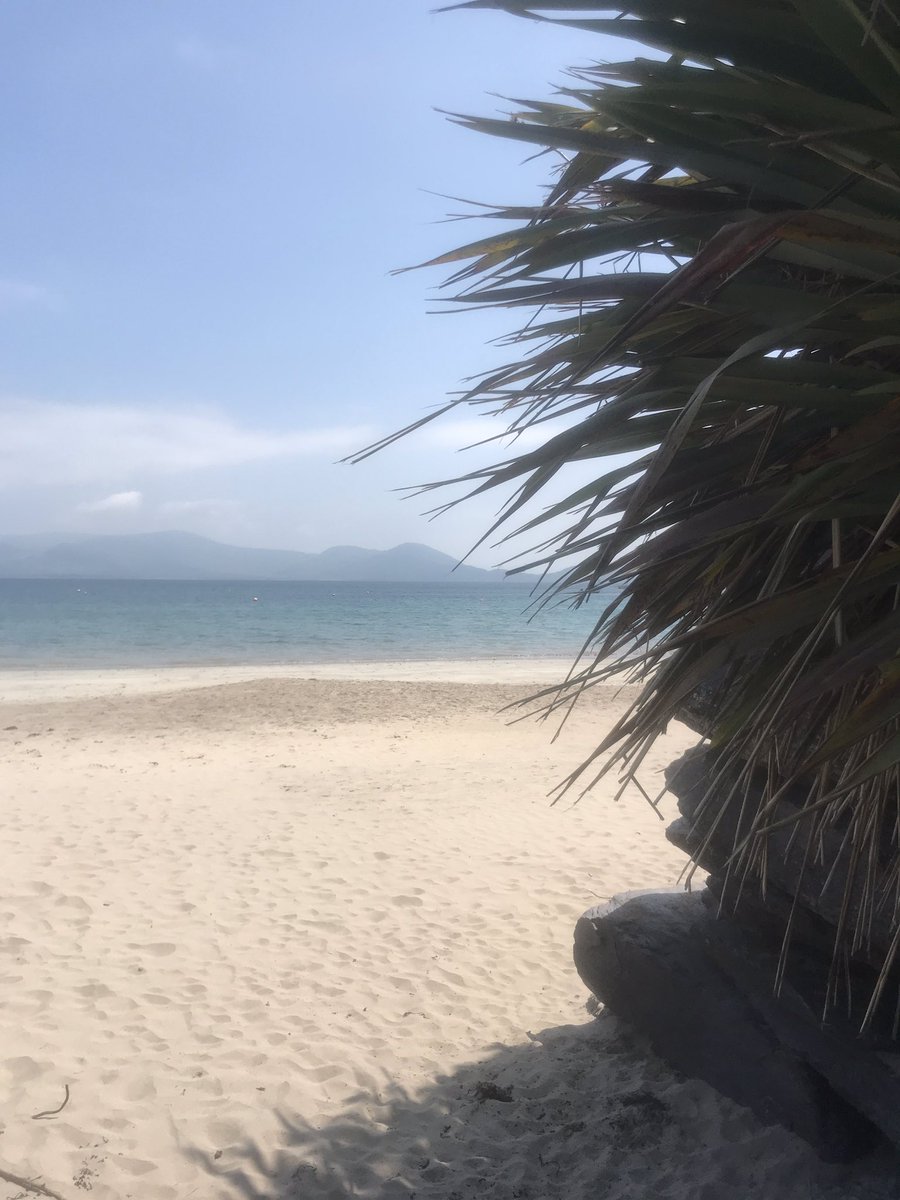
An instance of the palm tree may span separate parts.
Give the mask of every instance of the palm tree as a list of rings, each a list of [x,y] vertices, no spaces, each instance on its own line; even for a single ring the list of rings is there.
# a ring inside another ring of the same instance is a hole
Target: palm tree
[[[513,487],[496,527],[515,520],[571,462],[591,466],[592,481],[524,523],[540,544],[528,566],[565,567],[555,590],[585,599],[613,585],[622,595],[599,619],[589,649],[554,706],[624,668],[643,683],[640,697],[574,776],[586,783],[615,765],[628,782],[671,717],[693,713],[714,749],[716,766],[706,802],[713,816],[739,796],[747,808],[750,779],[763,780],[734,844],[734,877],[765,882],[767,836],[783,818],[782,797],[801,794],[792,816],[808,862],[828,871],[826,845],[850,851],[835,957],[871,954],[873,917],[886,921],[893,936],[878,949],[879,980],[867,1002],[870,1019],[900,946],[900,607],[900,17],[887,0],[635,0],[619,15],[592,0],[471,0],[457,8],[490,8],[641,42],[655,55],[573,71],[554,102],[521,103],[510,119],[453,118],[471,129],[544,148],[559,166],[540,204],[489,211],[503,229],[428,263],[453,266],[448,297],[459,304],[525,309],[528,318],[514,338],[523,355],[452,402],[503,415],[515,431],[562,419],[567,427],[540,446],[463,477],[470,494]]]

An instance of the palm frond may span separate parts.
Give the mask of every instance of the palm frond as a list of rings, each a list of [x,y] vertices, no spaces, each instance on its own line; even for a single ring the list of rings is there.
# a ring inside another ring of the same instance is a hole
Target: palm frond
[[[671,55],[579,70],[553,104],[524,104],[509,118],[453,117],[472,130],[556,151],[563,163],[540,205],[493,212],[513,227],[444,254],[426,265],[455,268],[445,287],[451,304],[534,310],[534,317],[509,341],[527,348],[525,356],[479,381],[457,402],[505,417],[516,430],[558,416],[568,427],[542,445],[466,478],[474,492],[514,487],[500,520],[516,519],[567,463],[593,461],[597,478],[525,525],[532,530],[569,518],[533,561],[547,568],[568,563],[557,588],[583,599],[613,583],[624,591],[598,624],[588,652],[555,704],[624,668],[644,685],[639,699],[566,786],[617,767],[627,781],[661,731],[704,687],[706,732],[719,757],[710,803],[722,803],[750,777],[763,779],[762,799],[734,854],[738,873],[765,876],[764,838],[783,815],[782,798],[801,785],[807,798],[792,817],[815,844],[828,831],[850,828],[858,860],[874,864],[861,914],[878,907],[895,929],[900,891],[900,146],[900,23],[889,5],[837,0],[632,0],[624,14],[587,0],[472,0],[456,8],[489,8],[634,40]],[[868,944],[862,917],[840,934],[851,948]],[[605,461],[624,451],[638,460],[626,471]]]

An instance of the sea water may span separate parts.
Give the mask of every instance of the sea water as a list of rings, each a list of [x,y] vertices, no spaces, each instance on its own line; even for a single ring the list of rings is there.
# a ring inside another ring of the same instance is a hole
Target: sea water
[[[150,667],[207,664],[252,664],[553,657],[575,659],[604,605],[602,596],[580,609],[552,604],[535,613],[529,587],[517,582],[470,584],[303,582],[0,580],[0,668]]]

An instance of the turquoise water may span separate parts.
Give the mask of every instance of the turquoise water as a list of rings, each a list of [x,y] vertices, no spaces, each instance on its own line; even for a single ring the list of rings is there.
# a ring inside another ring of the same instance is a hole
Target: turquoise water
[[[0,668],[153,666],[438,659],[575,657],[602,607],[601,597],[581,611],[548,607],[529,621],[529,589],[521,584],[442,584],[238,582],[0,580]]]

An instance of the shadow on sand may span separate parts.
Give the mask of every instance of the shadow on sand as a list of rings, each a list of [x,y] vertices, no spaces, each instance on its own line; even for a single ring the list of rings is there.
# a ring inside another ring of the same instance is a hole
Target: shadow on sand
[[[639,1039],[606,1013],[584,1024],[545,1029],[522,1045],[496,1047],[489,1056],[434,1079],[412,1094],[392,1082],[376,1094],[361,1093],[349,1098],[342,1112],[315,1126],[298,1114],[275,1110],[279,1128],[269,1144],[239,1143],[217,1152],[185,1147],[184,1151],[211,1180],[211,1195],[245,1200],[347,1200],[352,1197],[392,1200],[599,1200],[765,1198],[784,1200],[842,1200],[856,1196],[874,1200],[900,1195],[900,1172],[895,1160],[884,1157],[848,1168],[823,1167],[804,1144],[780,1129],[763,1129],[748,1112],[722,1099],[702,1083],[677,1077]]]

